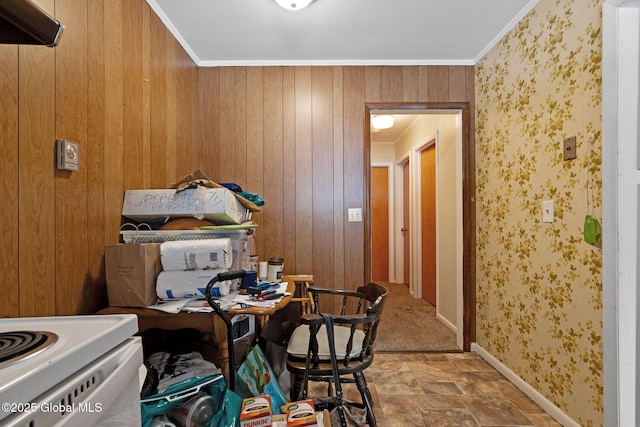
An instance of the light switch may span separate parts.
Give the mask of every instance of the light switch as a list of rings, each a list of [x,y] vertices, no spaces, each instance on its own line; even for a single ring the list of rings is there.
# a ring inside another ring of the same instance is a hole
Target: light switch
[[[360,208],[349,208],[348,211],[348,222],[362,222],[362,209]]]
[[[547,223],[551,223],[554,222],[554,204],[553,200],[546,200],[548,201],[543,201],[542,205],[543,209],[543,222]]]

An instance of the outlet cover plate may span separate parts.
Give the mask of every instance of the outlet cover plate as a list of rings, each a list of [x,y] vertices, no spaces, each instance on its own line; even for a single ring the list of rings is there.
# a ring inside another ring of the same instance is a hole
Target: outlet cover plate
[[[576,158],[576,140],[577,142],[576,136],[575,136],[568,138],[564,139],[563,146],[563,160],[571,160]]]

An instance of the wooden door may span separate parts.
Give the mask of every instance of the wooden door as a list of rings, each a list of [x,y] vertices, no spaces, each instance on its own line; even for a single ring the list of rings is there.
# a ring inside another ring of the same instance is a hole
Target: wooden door
[[[371,167],[371,203],[372,207],[371,218],[372,224],[371,228],[372,238],[372,281],[389,281],[389,194],[388,187],[389,179],[387,167]]]
[[[436,156],[435,143],[421,152],[421,211],[422,233],[421,239],[422,243],[422,298],[434,306],[436,305],[436,191]]]
[[[403,282],[408,286],[410,286],[410,268],[411,264],[410,241],[410,231],[409,227],[410,221],[410,195],[409,190],[410,174],[409,176],[410,166],[408,162],[403,165],[402,173],[403,175],[403,218],[402,222],[403,254]]]

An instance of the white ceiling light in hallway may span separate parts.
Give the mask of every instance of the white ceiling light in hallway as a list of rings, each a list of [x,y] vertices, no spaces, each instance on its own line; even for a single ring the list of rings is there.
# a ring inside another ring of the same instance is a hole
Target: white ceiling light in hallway
[[[375,129],[388,129],[394,126],[394,120],[393,116],[389,115],[375,115],[377,116],[372,116],[371,121],[372,127]]]

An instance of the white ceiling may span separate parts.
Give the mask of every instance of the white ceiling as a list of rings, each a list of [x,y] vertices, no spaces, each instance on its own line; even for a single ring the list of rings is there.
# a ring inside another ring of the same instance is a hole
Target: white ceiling
[[[538,0],[316,0],[303,10],[289,11],[278,6],[274,0],[146,0],[199,66],[254,65],[473,65],[536,4]]]

